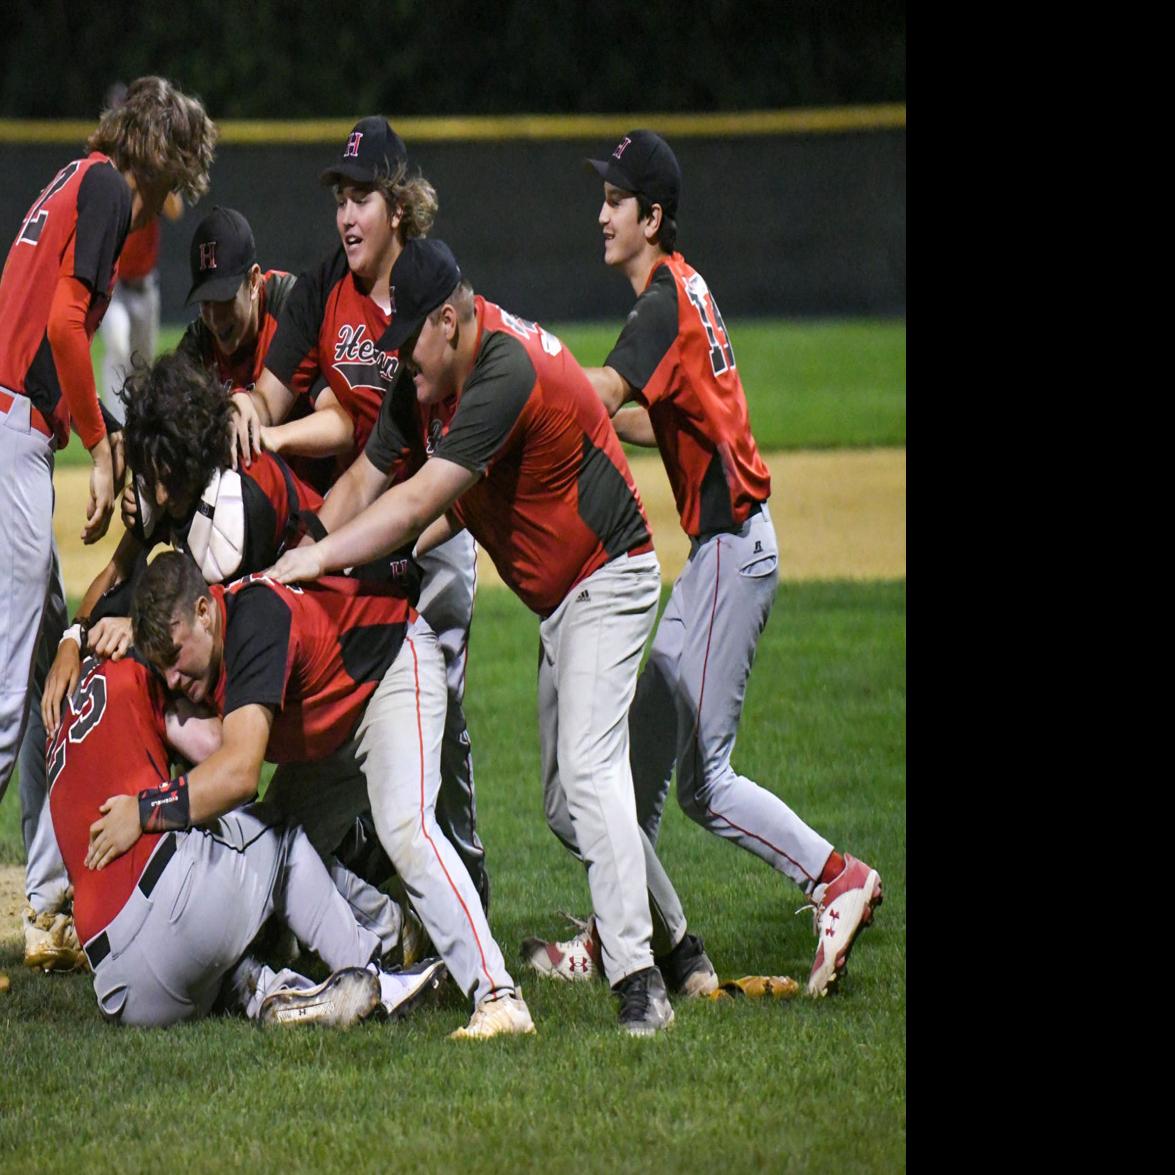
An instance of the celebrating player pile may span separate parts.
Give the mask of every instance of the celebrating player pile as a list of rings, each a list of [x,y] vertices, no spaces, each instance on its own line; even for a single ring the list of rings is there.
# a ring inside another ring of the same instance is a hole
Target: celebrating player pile
[[[526,939],[522,956],[539,973],[572,980],[602,973],[618,999],[621,1030],[650,1037],[674,1022],[669,997],[717,995],[718,977],[654,848],[673,769],[682,807],[698,823],[769,862],[811,897],[820,944],[807,984],[812,997],[832,991],[882,895],[879,873],[835,847],[730,763],[751,665],[777,590],[778,556],[767,469],[756,448],[731,342],[709,287],[675,250],[681,177],[674,153],[656,133],[634,130],[592,168],[603,180],[604,261],[627,276],[638,300],[604,366],[585,371],[557,337],[476,294],[445,243],[428,238],[438,199],[384,118],[358,121],[321,179],[334,191],[339,248],[300,278],[260,269],[248,220],[217,206],[192,237],[190,301],[201,306],[177,353],[134,366],[124,385],[126,453],[135,475],[122,503],[127,530],[110,565],[95,579],[47,677],[39,712],[49,733],[50,843],[75,886],[76,938],[49,917],[62,963],[88,959],[102,1015],[121,1024],[165,1025],[227,1006],[263,1022],[345,1024],[408,1013],[452,976],[472,1011],[457,1040],[536,1032],[493,934],[462,695],[477,541],[539,622],[538,711],[547,825],[586,869],[593,914],[569,943]],[[26,217],[0,287],[0,323],[24,323],[0,349],[4,455],[32,495],[0,494],[0,555],[19,570],[6,599],[30,608],[14,625],[0,723],[0,767],[11,773],[52,554],[48,517],[53,442],[64,443],[71,412],[95,459],[87,542],[106,530],[119,472],[78,346],[99,318],[126,226],[153,212],[172,188],[203,192],[214,133],[197,104],[160,83],[142,103],[179,106],[189,128],[158,161],[121,160],[118,140],[61,173]],[[660,597],[660,564],[621,440],[659,447],[691,550],[637,677]],[[260,948],[274,917],[330,971],[318,984]],[[794,983],[745,979],[738,991],[792,994]],[[42,291],[35,315],[14,313],[26,285]],[[379,890],[393,870],[407,898],[403,908]],[[278,764],[263,802],[256,802],[263,761]],[[421,929],[438,955],[416,963]],[[147,551],[162,541],[177,547],[147,565]]]

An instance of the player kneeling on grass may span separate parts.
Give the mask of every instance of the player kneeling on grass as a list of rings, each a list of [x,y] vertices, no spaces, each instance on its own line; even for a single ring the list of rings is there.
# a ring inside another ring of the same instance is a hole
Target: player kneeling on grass
[[[167,779],[170,750],[205,763],[219,753],[222,724],[181,699],[170,706],[160,678],[133,653],[118,663],[89,658],[48,752],[48,775],[53,826],[73,885],[76,926],[93,969],[98,1006],[106,1019],[126,1025],[162,1026],[206,1015],[218,1001],[264,1023],[320,1023],[342,1026],[376,1014],[402,1016],[438,988],[446,973],[439,958],[405,972],[385,973],[377,963],[398,941],[403,923],[396,904],[353,877],[343,877],[346,899],[301,830],[278,822],[258,804],[191,825],[187,778]],[[319,985],[290,970],[275,972],[247,954],[250,944],[273,913],[334,972]]]
[[[192,559],[171,551],[151,563],[136,590],[132,611],[136,647],[162,674],[169,689],[196,704],[213,704],[224,717],[221,748],[181,779],[160,787],[157,798],[173,827],[185,828],[207,822],[254,798],[263,759],[278,764],[263,807],[304,824],[314,846],[329,850],[370,804],[380,841],[402,880],[423,925],[458,985],[478,1005],[468,1028],[453,1034],[459,1037],[534,1032],[534,1025],[494,940],[469,875],[435,821],[446,691],[443,658],[428,624],[387,583],[339,578],[291,588],[257,575],[223,586],[206,584]],[[141,809],[128,800],[95,825],[93,853],[122,852],[136,842],[153,806]],[[184,799],[165,803],[176,790]]]

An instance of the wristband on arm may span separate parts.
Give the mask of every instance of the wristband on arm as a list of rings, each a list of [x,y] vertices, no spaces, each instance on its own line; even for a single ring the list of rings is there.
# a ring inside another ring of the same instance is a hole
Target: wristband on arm
[[[140,827],[145,834],[187,829],[190,825],[190,805],[187,774],[162,782],[158,787],[144,789],[138,793]]]

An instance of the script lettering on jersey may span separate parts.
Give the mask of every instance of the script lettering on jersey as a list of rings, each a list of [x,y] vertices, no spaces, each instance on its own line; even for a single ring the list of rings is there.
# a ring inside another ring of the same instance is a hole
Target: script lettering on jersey
[[[698,313],[710,344],[710,358],[713,372],[715,376],[735,367],[733,352],[723,320],[713,296],[701,275],[695,273],[682,281],[687,297]]]
[[[543,351],[552,356],[558,355],[562,349],[562,345],[559,339],[542,328],[537,323],[522,319],[506,311],[500,311],[503,323],[522,338],[526,339],[538,335]]]
[[[52,199],[68,182],[80,166],[80,161],[73,161],[60,170],[30,210],[21,226],[16,243],[37,245],[50,211],[46,206]]]
[[[339,329],[339,336],[334,349],[333,366],[342,376],[352,390],[365,386],[383,394],[391,388],[400,364],[398,356],[379,349],[367,335],[366,325],[353,326],[345,323]]]

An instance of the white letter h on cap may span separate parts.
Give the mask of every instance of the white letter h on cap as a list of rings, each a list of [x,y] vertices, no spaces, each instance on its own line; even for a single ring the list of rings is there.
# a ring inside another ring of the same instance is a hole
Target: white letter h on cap
[[[215,240],[201,243],[199,247],[200,265],[201,271],[217,268],[216,257],[216,250],[217,242]]]

